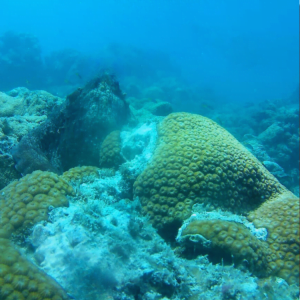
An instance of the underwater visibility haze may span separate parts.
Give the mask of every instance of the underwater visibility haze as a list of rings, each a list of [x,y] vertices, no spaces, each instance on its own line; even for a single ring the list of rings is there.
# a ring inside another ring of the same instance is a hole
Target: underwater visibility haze
[[[299,299],[299,3],[295,1],[259,0],[242,2],[234,0],[151,0],[82,0],[2,1],[0,5],[0,300],[203,300],[207,299],[222,300]]]

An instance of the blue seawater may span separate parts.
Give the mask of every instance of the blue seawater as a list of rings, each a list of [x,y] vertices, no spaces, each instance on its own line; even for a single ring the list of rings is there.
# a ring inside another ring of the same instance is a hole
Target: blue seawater
[[[187,112],[208,117],[230,132],[283,185],[299,198],[299,5],[296,1],[268,0],[239,1],[235,0],[142,0],[42,0],[1,0],[0,5],[0,245],[5,253],[7,239],[11,240],[13,246],[25,259],[50,276],[67,295],[65,299],[88,300],[105,299],[118,300],[199,299],[295,299],[299,297],[299,285],[278,276],[258,277],[249,271],[249,262],[236,266],[234,259],[229,263],[220,253],[209,255],[205,249],[194,255],[187,255],[182,246],[174,237],[163,236],[145,215],[139,198],[134,191],[136,178],[151,164],[159,139],[159,125],[171,112]],[[21,192],[12,199],[6,197],[9,187],[34,170],[49,171],[60,175],[72,168],[88,165],[98,170],[92,175],[81,175],[71,182],[74,192],[66,207],[46,207],[44,220],[31,221],[25,231],[5,235],[11,218],[21,212],[13,208],[17,201],[20,207],[25,207]],[[10,271],[15,261],[8,263],[4,254],[0,261],[0,300],[19,299],[63,299],[40,287],[32,287],[22,271]],[[299,265],[299,240],[289,242],[296,249],[290,260]],[[245,216],[226,215],[225,219],[243,223]],[[299,269],[290,269],[288,278],[299,278]],[[221,214],[217,210],[203,213]]]

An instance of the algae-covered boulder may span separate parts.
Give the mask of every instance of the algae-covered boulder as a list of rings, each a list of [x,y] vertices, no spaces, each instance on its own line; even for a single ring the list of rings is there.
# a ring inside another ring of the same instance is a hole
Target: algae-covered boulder
[[[16,169],[25,174],[29,173],[35,170],[46,170],[60,173],[63,171],[79,165],[88,165],[95,166],[99,164],[99,154],[101,143],[106,135],[110,132],[121,128],[128,120],[130,116],[130,111],[118,84],[112,76],[104,75],[103,76],[91,81],[83,88],[78,89],[73,93],[67,97],[66,101],[60,106],[50,115],[45,123],[33,130],[21,140],[18,146],[13,149],[13,156],[16,162]]]
[[[16,179],[20,178],[20,175],[16,170],[14,166],[14,162],[11,156],[10,156],[6,154],[4,155],[0,154],[0,189],[4,188],[7,185],[12,181]]]
[[[160,101],[156,103],[151,102],[145,105],[145,108],[150,111],[153,115],[160,116],[166,116],[174,111],[170,103],[168,102],[164,102]]]
[[[22,106],[24,107],[23,112],[24,115],[29,116],[27,115],[34,116],[42,116],[46,115],[51,112],[53,108],[63,103],[64,99],[53,95],[43,90],[36,90],[32,91],[24,87],[20,87],[12,90],[7,93],[10,96],[16,101],[22,101]]]

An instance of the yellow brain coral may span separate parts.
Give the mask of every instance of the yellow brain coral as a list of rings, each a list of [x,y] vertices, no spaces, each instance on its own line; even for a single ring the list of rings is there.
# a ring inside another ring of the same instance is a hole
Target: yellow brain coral
[[[83,166],[81,167],[76,167],[72,168],[67,171],[63,173],[62,178],[69,182],[73,182],[78,181],[79,183],[83,183],[96,178],[100,177],[99,173],[100,169],[96,167],[92,166]]]
[[[18,181],[14,181],[0,191],[0,292],[0,300],[39,300],[43,299],[52,300],[64,300],[69,298],[63,289],[51,278],[41,271],[22,256],[14,247],[8,239],[13,234],[24,233],[25,230],[39,222],[48,219],[48,210],[50,206],[54,207],[67,206],[69,203],[66,196],[74,194],[72,187],[63,179],[54,173],[48,172],[36,171],[31,174],[27,175]]]
[[[277,198],[266,202],[257,209],[249,214],[248,219],[254,223],[255,227],[260,228],[266,228],[268,231],[268,236],[266,242],[268,246],[267,257],[269,273],[283,278],[290,284],[299,284],[299,199],[288,193],[281,195]]]
[[[228,254],[233,258],[235,265],[241,264],[246,259],[251,271],[258,275],[267,275],[267,264],[268,264],[266,256],[267,246],[264,242],[259,240],[252,234],[248,228],[241,224],[233,222],[216,219],[212,219],[208,220],[194,220],[183,230],[182,237],[190,237],[193,242],[193,236],[200,235],[210,242],[208,249],[216,253]],[[192,244],[193,249],[198,246],[195,240]]]
[[[277,275],[285,279],[290,283],[297,282],[299,274],[299,199],[279,183],[277,179],[262,166],[259,161],[230,134],[224,129],[211,120],[202,116],[185,113],[173,113],[164,119],[158,129],[159,137],[158,144],[152,161],[134,183],[134,191],[141,201],[143,213],[148,216],[153,225],[163,233],[168,233],[170,229],[178,229],[183,221],[191,215],[193,204],[203,204],[207,211],[219,208],[235,213],[249,215],[249,219],[258,227],[266,227],[269,234],[265,244],[258,243],[262,248],[267,249],[262,258],[267,261],[267,274]],[[253,269],[262,271],[259,264],[255,261],[256,257],[253,253]],[[231,247],[227,247],[228,252],[234,251]],[[213,242],[219,247],[220,241]],[[248,257],[248,251],[244,258]]]
[[[230,134],[224,129],[211,120],[202,116],[185,113],[173,113],[163,120],[158,129],[159,135],[158,145],[152,162],[138,178],[134,186],[135,194],[140,197],[144,213],[149,216],[155,227],[160,228],[177,220],[181,221],[186,219],[190,214],[192,205],[196,203],[203,203],[208,210],[219,208],[225,209],[237,213],[246,213],[256,208],[260,204],[286,190],[260,163],[257,159]]]
[[[2,300],[46,300],[65,300],[69,298],[64,290],[51,278],[37,268],[22,256],[7,239],[0,238],[0,298]]]
[[[216,251],[223,255],[225,251],[235,257],[235,262],[239,263],[245,259],[248,261],[250,269],[257,275],[262,276],[271,275],[280,277],[284,279],[290,284],[298,284],[299,280],[299,199],[289,194],[283,194],[277,198],[266,202],[248,215],[248,219],[253,222],[256,228],[266,228],[268,232],[266,241],[260,241],[254,237],[248,229],[242,225],[221,220],[199,220],[190,222],[182,233],[183,237],[192,237],[199,234],[212,243],[211,250]],[[202,247],[200,242],[199,247]]]
[[[125,161],[124,160],[120,153],[121,151],[121,144],[120,131],[116,130],[118,131],[114,131],[107,135],[102,144],[100,150],[100,166],[104,168],[117,168],[121,164]]]
[[[6,187],[0,191],[0,237],[7,238],[13,233],[18,233],[39,222],[48,219],[48,209],[51,205],[53,207],[68,206],[68,202],[67,195],[73,195],[73,188],[63,179],[54,173],[48,172],[36,171],[31,174],[27,175],[19,180],[11,183]]]

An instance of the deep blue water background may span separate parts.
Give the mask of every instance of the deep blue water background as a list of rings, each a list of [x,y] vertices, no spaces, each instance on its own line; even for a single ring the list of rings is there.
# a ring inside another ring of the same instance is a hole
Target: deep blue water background
[[[12,0],[8,1],[0,0],[0,35],[10,30],[32,34],[39,39],[43,57],[54,51],[66,48],[72,48],[81,52],[88,57],[96,59],[99,69],[107,64],[104,59],[108,52],[114,52],[114,61],[110,63],[117,75],[136,71],[146,78],[150,65],[156,70],[162,69],[181,77],[185,81],[194,86],[212,89],[216,95],[226,101],[252,101],[286,97],[293,92],[299,83],[299,1],[267,0],[241,1],[230,0],[226,1],[218,0],[179,0],[175,1],[165,0],[133,0],[105,1],[87,0],[83,1],[55,0]],[[132,69],[123,61],[129,58],[123,52],[127,53],[129,49],[138,49],[143,55],[135,55]]]

